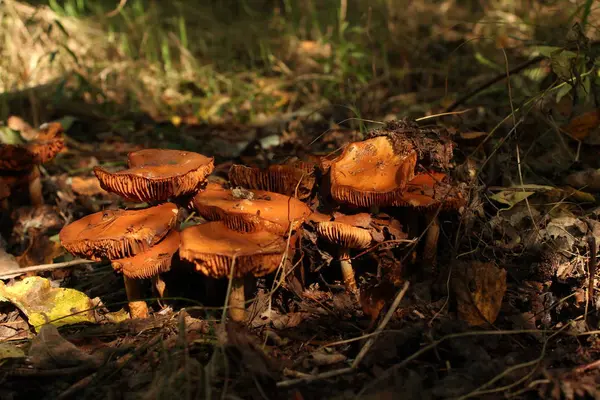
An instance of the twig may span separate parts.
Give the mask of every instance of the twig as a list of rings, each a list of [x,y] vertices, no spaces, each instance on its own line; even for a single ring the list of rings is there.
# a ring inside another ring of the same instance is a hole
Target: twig
[[[409,287],[409,282],[407,281],[401,289],[381,323],[367,342],[363,346],[350,367],[343,368],[325,372],[313,375],[309,375],[295,371],[288,370],[288,373],[300,376],[299,378],[281,381],[276,384],[277,387],[284,388],[315,381],[322,380],[346,374],[355,371],[360,363],[364,358],[369,350],[377,339],[377,335],[383,330],[392,317]]]
[[[504,72],[485,82],[470,92],[461,97],[444,110],[444,112],[451,112],[459,106],[482,91],[506,78],[511,74],[515,74],[536,63],[544,59],[544,56],[537,56],[515,67],[507,72]]]
[[[374,333],[378,334],[384,329],[392,317],[398,307],[400,303],[407,291],[409,287],[409,281],[406,281],[401,290],[396,297],[390,308],[382,321],[376,329]],[[360,363],[364,358],[369,350],[378,338],[377,336],[372,336],[363,346],[359,353],[353,362],[351,366],[353,368],[357,368]]]
[[[44,264],[16,269],[7,271],[3,271],[0,275],[0,279],[8,279],[16,274],[20,275],[21,274],[29,272],[35,272],[52,270],[72,266],[86,264],[95,263],[99,261],[86,260],[84,259],[76,259],[70,261],[58,263]]]
[[[588,272],[589,276],[588,281],[588,291],[586,311],[586,320],[587,318],[587,307],[594,307],[594,281],[596,270],[597,263],[596,258],[596,241],[594,235],[590,234],[588,237],[588,243],[590,250],[590,254],[588,266]]]

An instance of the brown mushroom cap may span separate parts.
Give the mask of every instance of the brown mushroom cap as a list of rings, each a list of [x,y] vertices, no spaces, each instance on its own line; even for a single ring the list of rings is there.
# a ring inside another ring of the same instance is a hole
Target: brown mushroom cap
[[[220,220],[186,228],[181,233],[180,258],[194,263],[197,270],[208,276],[216,278],[223,278],[229,276],[233,258],[235,256],[234,278],[239,278],[251,274],[258,277],[271,273],[279,266],[286,248],[286,241],[279,235],[266,231],[257,231],[250,233],[243,233],[231,230]]]
[[[128,200],[145,202],[154,201],[165,201],[172,198],[192,196],[200,190],[207,177],[214,169],[214,159],[197,153],[184,151],[163,149],[148,149],[129,153],[128,158],[129,168],[124,170],[112,173],[100,167],[95,167],[94,172],[103,188],[107,191],[116,193]]]
[[[414,176],[414,170],[417,160],[417,153],[412,147],[398,148],[393,145],[390,139],[384,136],[380,136],[360,142],[352,143],[348,145],[340,156],[330,163],[331,195],[337,201],[363,207],[374,205],[383,206],[392,205],[399,196],[406,185]]]
[[[192,203],[201,216],[210,221],[221,220],[231,229],[244,232],[250,232],[260,229],[266,229],[283,235],[289,231],[292,223],[292,229],[296,229],[311,213],[310,207],[297,199],[277,193],[258,190],[225,189],[221,185],[209,183],[206,189],[195,196]]]
[[[416,175],[408,184],[405,191],[394,205],[401,206],[428,209],[440,207],[443,209],[458,209],[464,205],[466,201],[462,192],[461,188],[451,183],[448,175],[436,172],[429,172]]]
[[[65,142],[62,134],[63,128],[59,122],[50,122],[42,125],[36,138],[28,143],[27,146],[28,150],[34,154],[36,163],[41,164],[51,161],[64,147]]]
[[[298,162],[288,165],[272,165],[265,169],[234,164],[230,169],[229,174],[229,180],[235,185],[250,189],[274,192],[302,199],[307,198],[311,193],[315,183],[314,164],[305,162]]]
[[[337,243],[344,248],[363,249],[369,247],[373,239],[368,230],[354,225],[336,220],[336,221],[322,222],[316,223],[316,230],[318,235],[333,243]]]
[[[64,147],[64,139],[62,136],[62,125],[57,122],[54,122],[42,125],[35,139],[21,145],[4,144],[0,145],[0,170],[19,172],[29,170],[36,164],[42,164],[52,160]]]
[[[115,270],[121,272],[126,276],[130,278],[135,278],[139,279],[152,277],[170,270],[173,256],[179,250],[180,238],[179,232],[175,230],[171,230],[164,239],[146,251],[139,253],[132,257],[114,260],[112,261],[112,265]]]
[[[71,253],[87,259],[98,260],[104,258],[111,260],[132,257],[139,253],[146,251],[162,240],[177,222],[178,212],[177,206],[171,202],[140,210],[107,210],[86,216],[64,227],[59,234],[62,245]]]

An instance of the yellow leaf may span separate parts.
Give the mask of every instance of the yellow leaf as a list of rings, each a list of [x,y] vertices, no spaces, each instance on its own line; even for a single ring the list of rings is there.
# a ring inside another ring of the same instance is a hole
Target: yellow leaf
[[[25,354],[20,348],[8,343],[0,343],[0,361],[11,358],[23,358],[26,356]]]
[[[42,325],[49,323],[58,326],[88,322],[89,323],[97,323],[93,311],[94,304],[85,294],[73,289],[51,287],[50,281],[44,278],[34,276],[9,284],[0,283],[0,301],[10,302],[20,309],[27,317],[29,322],[37,331]]]

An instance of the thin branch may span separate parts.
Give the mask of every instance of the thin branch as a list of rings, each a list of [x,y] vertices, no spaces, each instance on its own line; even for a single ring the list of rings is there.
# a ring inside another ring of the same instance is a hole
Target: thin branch
[[[82,259],[76,259],[70,261],[58,263],[44,264],[16,269],[7,271],[3,271],[0,275],[0,279],[8,279],[15,276],[15,274],[20,275],[29,272],[36,272],[45,271],[63,268],[71,266],[95,263],[99,261],[95,261]]]

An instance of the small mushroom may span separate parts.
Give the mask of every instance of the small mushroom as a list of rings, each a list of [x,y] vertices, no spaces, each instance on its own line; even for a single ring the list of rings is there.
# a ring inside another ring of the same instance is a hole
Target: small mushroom
[[[217,278],[227,278],[232,274],[232,286],[228,304],[230,317],[236,321],[243,321],[245,316],[244,276],[251,275],[258,277],[263,276],[275,271],[282,261],[286,248],[286,242],[280,235],[267,231],[256,231],[249,233],[238,232],[230,229],[220,220],[186,228],[181,231],[180,257],[195,264],[196,270],[210,277]]]
[[[104,190],[115,193],[130,201],[139,202],[163,202],[172,199],[192,197],[201,189],[205,182],[207,177],[214,170],[214,159],[197,153],[184,151],[163,149],[146,149],[128,154],[128,169],[115,172],[110,172],[100,167],[95,167],[94,172]]]
[[[67,225],[58,233],[62,246],[73,254],[86,259],[96,260],[107,259],[113,261],[117,260],[113,266],[124,271],[124,278],[128,299],[132,304],[130,311],[132,318],[142,318],[147,316],[147,307],[140,303],[139,281],[133,278],[164,268],[166,264],[165,257],[159,257],[164,250],[164,246],[172,246],[173,236],[169,240],[168,235],[177,222],[178,214],[178,207],[172,203],[165,203],[160,205],[140,210],[107,210],[89,215]],[[141,264],[135,264],[140,261],[145,261]]]
[[[39,165],[43,164],[52,160],[64,147],[64,139],[62,135],[63,130],[61,124],[57,122],[43,124],[37,132],[35,138],[25,144],[16,145],[12,144],[4,144],[0,145],[0,170],[4,174],[10,174],[21,177],[22,180],[28,182],[31,203],[35,206],[43,205],[42,187],[39,169]]]
[[[413,177],[417,159],[417,151],[411,146],[402,147],[394,144],[392,140],[385,136],[381,136],[363,141],[349,144],[340,156],[322,165],[329,168],[330,187],[332,198],[339,202],[361,207],[382,206],[392,205],[400,196],[404,188]]]
[[[233,185],[251,189],[274,192],[298,198],[302,200],[308,198],[312,192],[315,182],[315,164],[307,162],[298,161],[293,163],[280,165],[272,165],[267,168],[263,169],[234,164],[230,169],[229,174],[229,179]]]
[[[160,297],[164,297],[164,283],[160,278],[160,274],[170,271],[174,254],[179,250],[180,238],[179,232],[175,230],[171,230],[164,239],[146,251],[139,253],[132,257],[113,260],[111,263],[114,270],[123,274],[127,296],[129,303],[129,308],[132,315],[139,318],[145,318],[148,314],[148,310],[145,301],[139,300],[143,298],[140,292],[138,279],[152,278],[155,288],[158,290]]]
[[[206,189],[195,196],[193,202],[195,208],[201,216],[210,221],[221,220],[231,229],[244,232],[250,232],[260,229],[268,230],[281,235],[287,235],[290,229],[295,230],[312,212],[307,205],[295,198],[277,193],[259,190],[227,189],[215,183],[209,183]]]
[[[370,226],[371,218],[369,214],[365,213],[351,215],[337,215],[334,221],[322,222],[316,223],[316,228],[317,234],[330,242],[340,246],[339,254],[339,258],[344,284],[347,290],[358,298],[358,288],[356,283],[355,274],[350,258],[350,249],[365,249],[369,247],[373,240],[372,236],[367,228]]]
[[[424,264],[432,268],[435,265],[437,252],[437,246],[440,230],[438,214],[439,210],[458,210],[465,204],[465,200],[462,188],[456,185],[452,185],[447,174],[436,172],[426,172],[428,173],[418,174],[410,181],[400,199],[395,202],[395,206],[401,206],[415,208],[423,211],[428,228],[426,233],[423,254]]]

